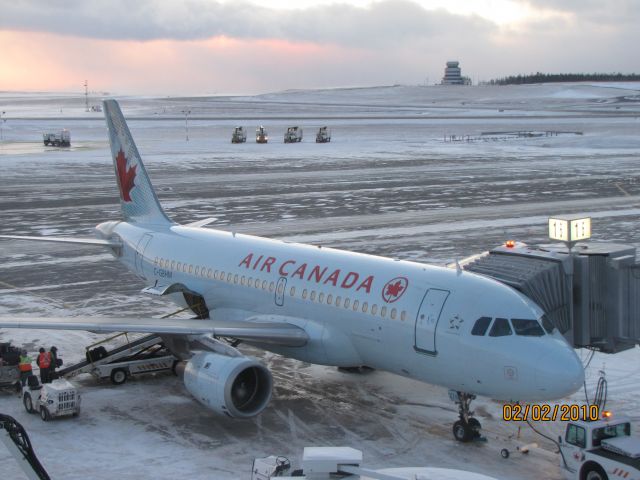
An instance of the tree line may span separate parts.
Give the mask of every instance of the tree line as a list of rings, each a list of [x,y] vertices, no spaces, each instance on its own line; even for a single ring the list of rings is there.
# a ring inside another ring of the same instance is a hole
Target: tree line
[[[494,85],[514,85],[527,84],[548,83],[593,81],[597,82],[606,81],[640,81],[640,74],[604,73],[572,73],[552,74],[538,72],[534,74],[509,76],[490,80],[487,84]]]

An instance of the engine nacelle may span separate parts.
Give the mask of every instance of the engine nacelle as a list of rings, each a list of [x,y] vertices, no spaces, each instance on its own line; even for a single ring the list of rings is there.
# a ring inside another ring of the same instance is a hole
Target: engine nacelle
[[[201,352],[194,355],[186,364],[184,368],[183,377],[186,388],[199,402],[218,413],[225,414],[231,417],[247,418],[255,416],[264,410],[271,399],[273,383],[271,372],[264,366],[255,360],[245,356],[228,356],[210,352]]]

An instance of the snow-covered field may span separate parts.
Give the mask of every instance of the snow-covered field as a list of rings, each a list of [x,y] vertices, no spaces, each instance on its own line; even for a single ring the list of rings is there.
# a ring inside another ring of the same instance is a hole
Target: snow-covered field
[[[593,216],[594,238],[640,245],[640,84],[605,83],[506,87],[392,87],[288,92],[250,97],[152,98],[122,97],[122,107],[160,198],[171,216],[183,223],[214,215],[220,228],[440,264],[483,251],[509,238],[535,243],[546,241],[546,219],[550,214],[583,213]],[[460,468],[504,479],[562,479],[553,445],[522,425],[502,422],[500,405],[486,398],[473,403],[489,442],[464,446],[453,441],[450,428],[457,414],[444,389],[379,372],[356,375],[246,349],[270,366],[276,380],[273,403],[261,416],[246,422],[217,417],[192,400],[177,378],[163,375],[140,377],[118,387],[79,376],[84,405],[80,418],[47,423],[26,414],[17,396],[0,392],[0,412],[14,416],[25,426],[42,461],[53,478],[187,478],[248,479],[253,458],[279,453],[299,465],[303,446],[346,445],[363,450],[367,467],[423,466]],[[0,108],[6,112],[0,144],[0,233],[91,235],[94,224],[118,217],[117,192],[102,115],[84,112],[84,98],[72,95],[0,93]],[[1,241],[0,246],[0,313],[46,314],[161,315],[174,311],[172,306],[140,294],[140,281],[117,266],[108,254],[92,249]],[[596,355],[587,372],[587,387],[591,393],[600,369],[605,369],[609,385],[609,406],[639,422],[640,348],[613,356]],[[67,364],[83,358],[85,346],[102,337],[91,333],[0,330],[0,341],[10,340],[31,350],[56,344]],[[449,135],[477,137],[493,131],[555,131],[560,135],[467,142],[444,142]],[[63,128],[71,129],[72,147],[63,150],[42,146],[41,132]],[[514,448],[517,434],[522,442],[538,441],[542,448],[526,456],[499,457],[501,447]],[[284,145],[281,136],[289,125],[302,125],[306,136],[302,144]],[[0,473],[21,479],[16,462],[0,447]],[[249,128],[249,143],[232,146],[230,133],[236,124]],[[251,143],[252,130],[262,123],[270,131],[269,145]],[[323,124],[333,129],[332,143],[314,144],[315,131]],[[553,437],[562,432],[562,424],[546,423],[537,427]],[[184,109],[192,110],[186,143]],[[585,392],[577,392],[569,401],[583,401]]]

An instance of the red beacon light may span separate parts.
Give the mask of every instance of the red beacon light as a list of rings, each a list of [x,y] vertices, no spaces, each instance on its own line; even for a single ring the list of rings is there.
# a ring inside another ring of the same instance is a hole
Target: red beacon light
[[[505,243],[505,247],[508,248],[514,248],[516,245],[516,241],[514,240],[507,240]]]

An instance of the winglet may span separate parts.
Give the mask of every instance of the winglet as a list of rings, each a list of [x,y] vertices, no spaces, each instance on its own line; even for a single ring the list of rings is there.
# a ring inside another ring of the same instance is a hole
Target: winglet
[[[109,132],[110,144],[117,182],[119,187],[121,210],[125,220],[133,223],[156,224],[173,224],[166,215],[159,202],[146,171],[141,158],[117,101],[111,99],[103,101],[105,118]]]

